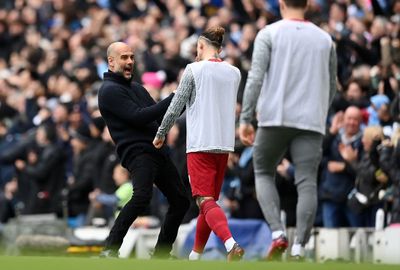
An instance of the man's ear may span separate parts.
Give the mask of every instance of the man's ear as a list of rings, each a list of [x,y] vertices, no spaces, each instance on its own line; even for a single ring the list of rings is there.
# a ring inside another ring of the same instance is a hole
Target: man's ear
[[[115,67],[114,66],[114,60],[113,62],[114,58],[112,56],[108,56],[110,57],[107,57],[108,62],[108,66],[111,68]]]
[[[200,40],[199,43],[199,49],[203,50],[205,45],[203,40]]]

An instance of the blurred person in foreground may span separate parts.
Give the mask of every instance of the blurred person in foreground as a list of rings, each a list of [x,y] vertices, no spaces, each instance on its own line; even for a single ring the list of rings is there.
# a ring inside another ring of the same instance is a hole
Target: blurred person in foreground
[[[189,256],[189,260],[199,260],[212,230],[222,241],[226,249],[228,261],[241,259],[245,252],[232,237],[225,214],[216,202],[219,197],[223,181],[229,153],[234,151],[235,133],[235,113],[237,93],[241,77],[240,72],[237,68],[221,60],[219,56],[225,31],[222,27],[216,26],[208,29],[200,35],[197,44],[197,62],[188,65],[183,74],[175,96],[171,103],[154,139],[153,143],[156,148],[161,148],[164,143],[166,135],[186,105],[187,113],[187,163],[192,191],[192,195],[195,199],[200,211],[197,221],[195,240],[193,249]]]
[[[258,34],[255,41],[251,67],[245,89],[239,132],[242,142],[246,145],[254,145],[254,161],[257,198],[272,232],[272,242],[267,255],[267,259],[279,259],[289,245],[280,218],[280,200],[275,184],[276,167],[288,149],[295,168],[295,183],[298,193],[296,235],[290,256],[294,259],[302,259],[304,255],[304,246],[308,242],[315,217],[317,206],[317,173],[321,155],[321,146],[324,133],[328,108],[336,91],[336,55],[334,46],[330,36],[311,22],[304,20],[308,0],[279,0],[280,9],[283,19],[262,29]],[[251,122],[255,114],[257,100],[258,102],[258,127],[256,136]]]
[[[132,81],[134,58],[133,50],[126,44],[121,42],[115,42],[108,47],[107,54],[109,72],[104,73],[104,81],[99,91],[99,108],[116,146],[116,150],[122,165],[132,174],[132,183],[134,195],[122,209],[115,222],[106,241],[105,248],[101,255],[105,257],[117,257],[119,248],[127,231],[138,216],[142,214],[150,203],[153,192],[154,183],[166,197],[169,203],[169,207],[162,225],[154,252],[153,257],[161,257],[168,256],[177,235],[178,228],[189,206],[187,190],[169,156],[167,146],[155,149],[152,144],[153,139],[164,115],[174,95],[173,92],[169,97],[158,103],[154,101],[144,87]]]

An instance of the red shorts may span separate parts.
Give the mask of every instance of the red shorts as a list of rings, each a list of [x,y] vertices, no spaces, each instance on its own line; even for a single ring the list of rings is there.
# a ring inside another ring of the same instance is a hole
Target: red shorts
[[[187,153],[187,164],[190,183],[193,197],[199,196],[208,197],[214,197],[215,200],[218,200],[223,181],[228,159],[228,154],[224,153],[215,153],[197,152]]]

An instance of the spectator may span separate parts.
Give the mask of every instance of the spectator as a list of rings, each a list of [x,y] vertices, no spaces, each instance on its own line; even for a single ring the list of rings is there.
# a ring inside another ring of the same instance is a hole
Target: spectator
[[[344,114],[341,112],[337,113],[333,119],[329,132],[323,143],[323,160],[322,165],[323,169],[319,191],[319,198],[322,203],[323,226],[329,228],[334,228],[346,226],[356,227],[363,225],[359,215],[351,211],[346,205],[348,195],[354,187],[356,175],[349,163],[346,163],[341,154],[341,149],[348,147],[353,149],[357,155],[357,160],[361,159],[362,151],[362,145],[361,140],[362,136],[361,125],[361,112],[359,108],[352,106],[347,108]]]
[[[350,106],[355,106],[361,109],[365,109],[369,106],[369,102],[367,98],[366,99],[366,94],[361,87],[360,83],[354,80],[354,81],[349,82],[348,86],[344,92],[338,92],[332,104],[331,110],[335,113],[340,111],[344,111]]]
[[[118,163],[113,170],[113,178],[118,189],[112,194],[103,193],[98,189],[96,189],[89,194],[89,198],[94,208],[99,208],[106,207],[113,210],[115,219],[123,207],[131,198],[133,195],[133,190],[132,185],[130,182],[129,172],[120,165]]]
[[[376,211],[383,205],[379,197],[379,192],[385,188],[388,181],[388,177],[381,169],[379,159],[378,146],[384,138],[383,129],[380,127],[367,127],[363,132],[362,142],[364,151],[360,160],[358,162],[358,152],[349,146],[341,147],[340,149],[340,153],[344,160],[356,170],[356,175],[355,186],[353,190],[349,195],[349,200],[347,204],[351,210],[361,217],[361,224],[358,226],[375,227],[375,221]]]
[[[61,149],[57,144],[57,135],[54,126],[47,124],[39,126],[36,132],[36,143],[38,148],[34,151],[28,152],[27,162],[18,158],[15,162],[15,165],[17,169],[25,174],[29,181],[33,181],[30,202],[27,206],[28,208],[27,212],[32,214],[43,213],[57,213],[60,217],[62,213],[61,204],[61,191],[65,184],[65,176],[64,155]]]
[[[73,151],[73,174],[67,179],[68,199],[68,209],[69,225],[72,227],[76,227],[81,226],[86,223],[86,215],[89,205],[89,201],[88,194],[92,191],[94,182],[94,169],[95,169],[93,161],[94,158],[92,144],[92,139],[88,125],[81,124],[73,135],[71,143]]]
[[[391,205],[390,214],[390,224],[400,224],[400,165],[400,145],[399,130],[396,130],[392,138],[392,141],[387,140],[386,139],[382,145],[383,146],[380,153],[380,164],[383,171],[389,178],[393,184],[389,188],[385,197],[387,198]]]

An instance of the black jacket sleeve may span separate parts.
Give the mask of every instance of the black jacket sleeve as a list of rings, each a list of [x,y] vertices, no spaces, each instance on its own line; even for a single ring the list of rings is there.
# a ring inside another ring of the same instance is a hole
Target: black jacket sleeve
[[[112,91],[114,90],[109,88],[104,90],[101,96],[100,102],[102,107],[113,114],[117,117],[131,125],[138,127],[144,126],[152,122],[157,120],[164,115],[171,101],[174,94],[171,94],[170,96],[156,104],[146,107],[142,107],[132,99],[132,97],[125,91]]]

